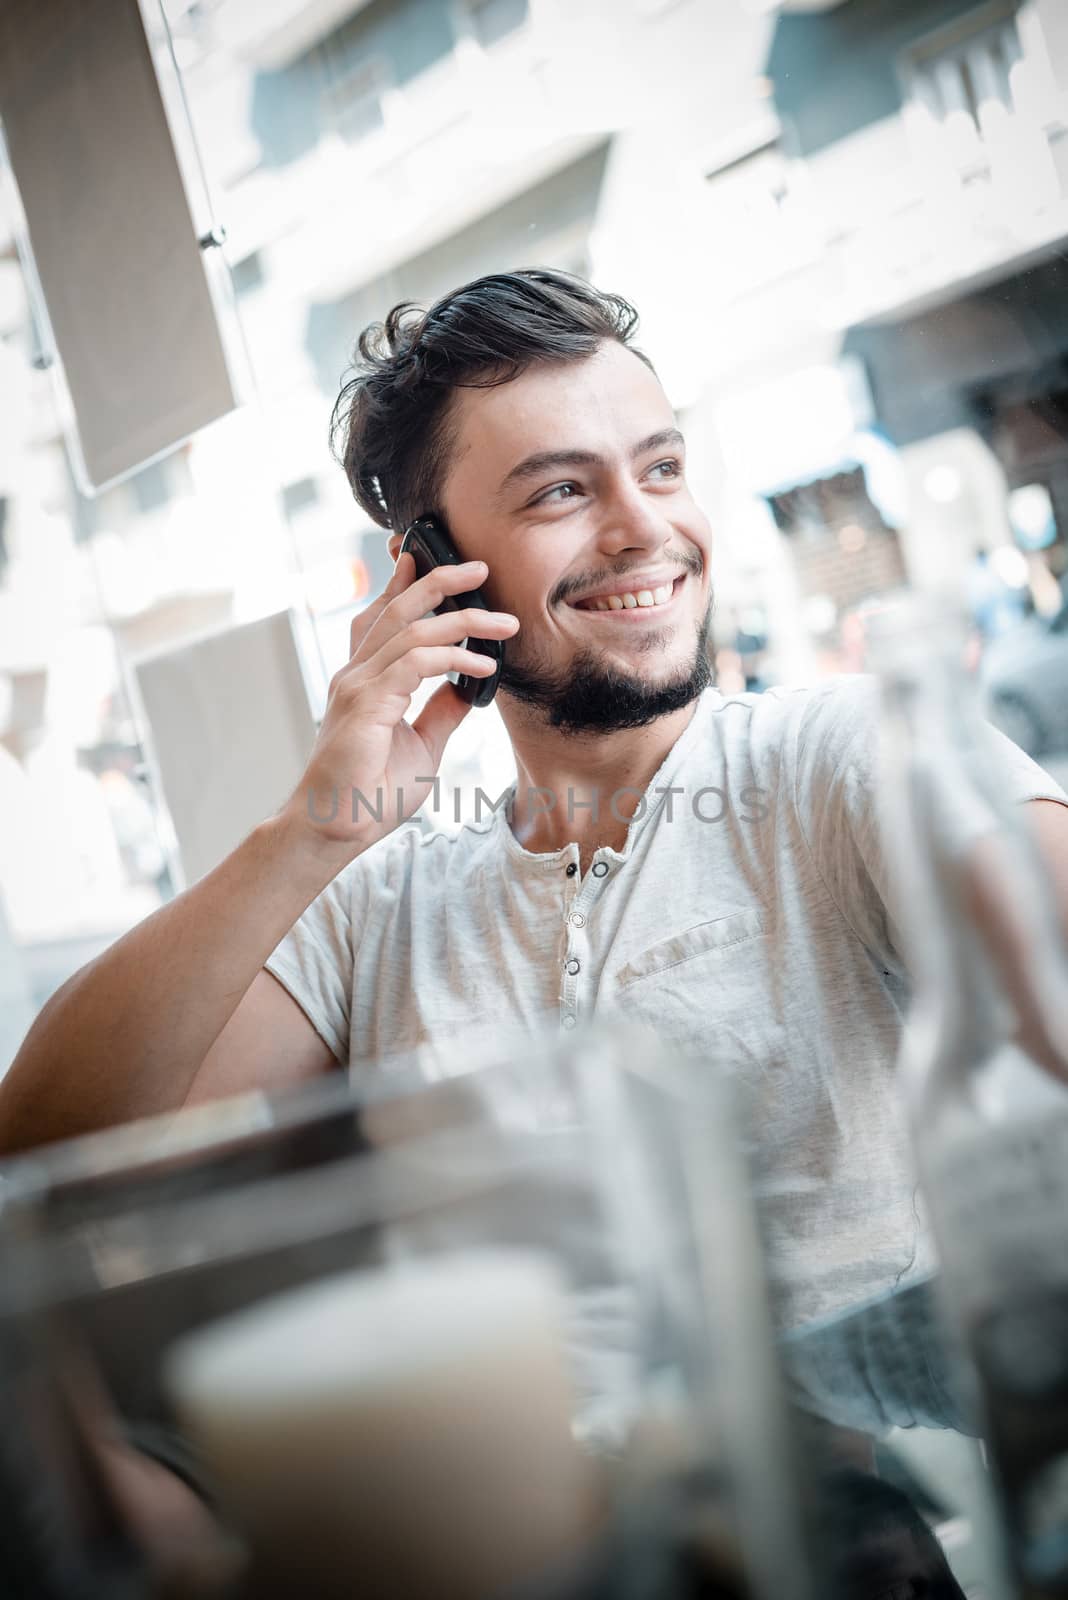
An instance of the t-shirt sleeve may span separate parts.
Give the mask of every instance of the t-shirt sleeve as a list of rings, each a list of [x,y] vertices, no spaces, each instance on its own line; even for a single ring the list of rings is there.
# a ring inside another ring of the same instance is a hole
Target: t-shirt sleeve
[[[279,981],[300,1007],[340,1064],[348,1064],[350,1049],[351,1003],[355,956],[354,929],[362,926],[368,893],[367,873],[359,858],[344,869],[312,903],[264,963],[266,970]]]
[[[903,972],[902,946],[893,915],[895,899],[880,818],[879,771],[880,689],[875,677],[857,675],[842,678],[812,696],[799,721],[794,770],[794,797],[800,825],[825,886],[854,932],[876,957]],[[988,769],[997,775],[1002,795],[1013,804],[1042,799],[1068,804],[1068,795],[1043,768],[991,725],[982,725]],[[982,829],[963,801],[951,821],[963,847]]]

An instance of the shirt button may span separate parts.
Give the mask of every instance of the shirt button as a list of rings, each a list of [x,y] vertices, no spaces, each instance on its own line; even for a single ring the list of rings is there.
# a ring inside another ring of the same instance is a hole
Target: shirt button
[[[592,869],[594,876],[598,877],[602,877],[606,875],[609,869],[607,863],[603,862],[599,862],[594,865]]]
[[[576,1024],[576,1018],[572,1015],[565,1015],[562,1019],[562,1027],[566,1029],[572,1029]]]
[[[586,922],[586,918],[584,914],[576,911],[570,914],[568,920],[571,925],[577,928],[581,928],[585,926]]]
[[[570,959],[566,965],[566,970],[569,975],[577,975],[580,971],[580,962],[576,959]]]
[[[576,863],[570,863],[566,868],[566,875],[570,877],[575,875],[578,869]]]

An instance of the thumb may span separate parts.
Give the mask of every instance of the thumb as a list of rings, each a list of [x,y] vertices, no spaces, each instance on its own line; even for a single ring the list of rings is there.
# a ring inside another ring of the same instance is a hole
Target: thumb
[[[437,772],[448,740],[473,708],[462,697],[454,685],[446,681],[432,695],[413,724],[413,730],[421,737],[430,753],[433,771]]]

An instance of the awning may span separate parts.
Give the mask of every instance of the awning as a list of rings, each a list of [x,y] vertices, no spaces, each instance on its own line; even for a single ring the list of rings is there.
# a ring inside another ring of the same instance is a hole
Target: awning
[[[1044,392],[1040,375],[1052,363],[1068,359],[1068,256],[1062,253],[937,307],[908,317],[849,329],[842,352],[864,363],[878,425],[895,445],[902,446],[960,427],[981,427],[988,413],[990,398],[1008,388],[1018,399],[1022,388],[1034,397]]]

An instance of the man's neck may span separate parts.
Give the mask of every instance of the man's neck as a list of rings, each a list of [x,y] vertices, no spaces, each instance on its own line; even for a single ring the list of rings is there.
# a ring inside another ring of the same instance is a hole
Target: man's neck
[[[517,788],[510,826],[519,843],[531,853],[555,852],[571,841],[578,843],[583,872],[598,847],[624,848],[628,825],[646,789],[697,710],[698,699],[644,727],[608,733],[565,734],[550,727],[523,708],[502,704],[502,714],[517,761]]]

